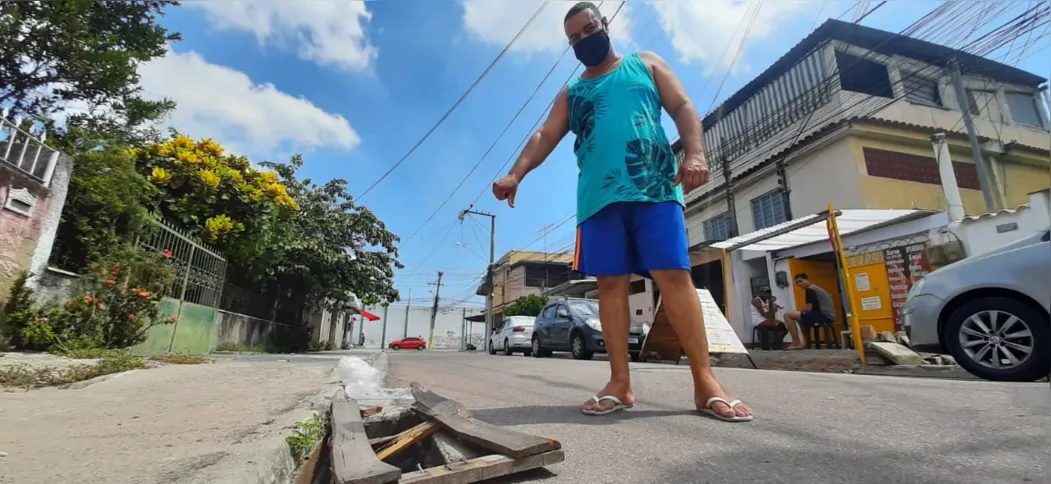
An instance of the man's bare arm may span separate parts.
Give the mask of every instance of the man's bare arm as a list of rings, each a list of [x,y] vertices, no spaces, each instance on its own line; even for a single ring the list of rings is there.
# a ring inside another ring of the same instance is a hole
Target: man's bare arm
[[[532,135],[509,173],[519,180],[523,179],[529,172],[541,165],[566,135],[569,131],[569,115],[567,90],[563,89],[557,96],[551,111],[546,120],[539,130]]]
[[[651,70],[664,108],[675,123],[686,155],[703,155],[703,141],[701,120],[695,106],[689,98],[684,87],[671,68],[661,57],[652,52],[642,52],[640,55]]]

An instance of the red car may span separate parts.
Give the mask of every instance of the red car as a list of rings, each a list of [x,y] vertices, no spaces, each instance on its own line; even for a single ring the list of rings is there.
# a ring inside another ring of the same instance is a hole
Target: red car
[[[391,342],[388,346],[389,348],[394,350],[407,349],[415,349],[418,351],[422,351],[426,349],[426,342],[420,337],[407,337]]]

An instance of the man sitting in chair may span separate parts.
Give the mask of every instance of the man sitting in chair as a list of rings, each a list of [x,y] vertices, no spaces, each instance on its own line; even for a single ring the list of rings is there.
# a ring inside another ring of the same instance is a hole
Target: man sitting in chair
[[[781,321],[777,320],[777,311],[783,308],[775,303],[776,297],[772,296],[770,286],[761,286],[759,289],[759,295],[752,300],[750,311],[753,326],[759,329],[763,349],[769,349],[769,342],[773,342],[776,349],[780,349],[780,338],[782,340],[786,331],[785,326]]]
[[[830,294],[824,289],[811,282],[806,273],[800,273],[795,276],[794,283],[806,291],[805,308],[799,311],[788,311],[784,315],[793,344],[788,347],[789,350],[800,350],[809,347],[809,329],[817,325],[830,327],[835,319],[835,312],[833,300]]]

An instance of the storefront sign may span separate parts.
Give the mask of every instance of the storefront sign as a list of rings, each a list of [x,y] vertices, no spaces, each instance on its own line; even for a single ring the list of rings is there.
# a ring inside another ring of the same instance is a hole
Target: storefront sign
[[[900,312],[906,301],[908,293],[914,283],[926,276],[930,270],[925,251],[927,245],[922,243],[901,247],[897,247],[885,250],[884,255],[890,287],[890,296],[895,322],[895,330],[901,330]]]

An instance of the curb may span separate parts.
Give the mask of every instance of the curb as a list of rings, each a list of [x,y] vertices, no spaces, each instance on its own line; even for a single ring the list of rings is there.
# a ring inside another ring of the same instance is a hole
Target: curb
[[[981,379],[969,373],[965,370],[957,366],[925,365],[889,365],[887,366],[870,366],[858,369],[854,374],[867,375],[921,378],[933,378],[957,380],[965,380],[980,381]]]

